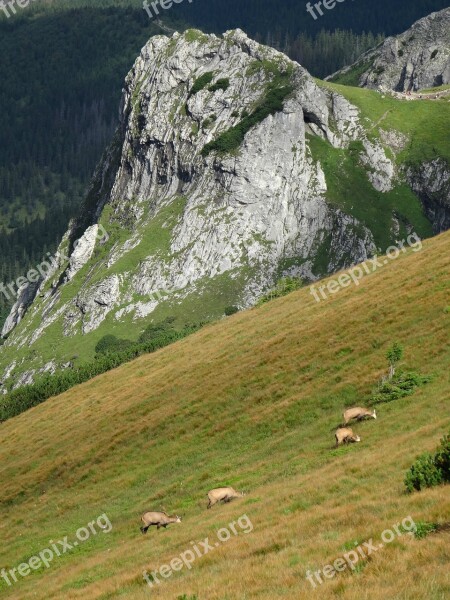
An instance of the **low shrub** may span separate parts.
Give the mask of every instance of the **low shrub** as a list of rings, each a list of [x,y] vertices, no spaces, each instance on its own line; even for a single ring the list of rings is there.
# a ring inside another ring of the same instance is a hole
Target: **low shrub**
[[[277,298],[279,298],[299,289],[303,286],[303,282],[300,278],[288,277],[284,277],[278,281],[275,288],[260,298],[255,306],[261,306],[266,303]]]
[[[194,83],[190,91],[189,96],[193,96],[208,86],[212,81],[214,76],[214,72],[206,72],[194,81]]]
[[[433,487],[441,484],[450,482],[450,435],[445,435],[441,441],[441,444],[434,455],[430,453],[425,453],[418,457],[407,473],[405,479],[405,485],[408,492],[419,491],[425,488]]]
[[[219,90],[223,90],[225,91],[229,88],[230,84],[230,80],[227,78],[221,78],[215,83],[209,87],[209,91],[214,92]]]
[[[435,461],[437,468],[441,471],[444,482],[450,482],[450,435],[446,435],[441,441],[441,446],[439,447],[435,457]]]
[[[442,472],[436,467],[434,456],[428,452],[418,457],[407,473],[405,479],[405,485],[408,492],[419,491],[425,488],[442,484]]]
[[[412,394],[417,388],[431,381],[431,377],[421,375],[413,371],[408,372],[400,372],[391,380],[382,382],[373,394],[370,403],[373,405],[390,402]]]
[[[130,340],[117,338],[116,336],[109,334],[101,338],[97,344],[94,351],[98,354],[106,354],[110,352],[116,352],[121,351],[131,346],[134,343]]]
[[[146,343],[160,338],[169,332],[173,332],[174,330],[173,324],[176,318],[172,316],[173,317],[167,317],[164,321],[154,324],[153,323],[147,326],[147,327],[139,337],[138,340],[139,343]]]

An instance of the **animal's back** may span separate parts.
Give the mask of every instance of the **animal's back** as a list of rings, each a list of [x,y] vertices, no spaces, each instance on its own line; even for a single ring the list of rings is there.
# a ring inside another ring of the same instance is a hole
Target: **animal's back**
[[[364,412],[364,409],[361,407],[353,407],[344,411],[343,415],[345,420],[348,420]]]
[[[335,437],[337,441],[341,441],[347,438],[347,437],[351,437],[354,435],[352,429],[350,428],[340,428],[335,432]]]
[[[166,513],[162,512],[152,511],[148,511],[143,514],[141,518],[144,523],[160,522],[162,520],[166,517],[167,517]]]

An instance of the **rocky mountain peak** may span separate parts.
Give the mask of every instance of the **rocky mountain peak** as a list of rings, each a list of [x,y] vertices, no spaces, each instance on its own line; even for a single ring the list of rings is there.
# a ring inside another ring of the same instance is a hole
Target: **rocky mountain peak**
[[[382,244],[378,225],[354,210],[354,204],[368,201],[363,197],[330,202],[330,181],[335,181],[337,168],[343,179],[354,177],[374,199],[394,192],[402,178],[389,145],[373,137],[358,108],[337,92],[317,83],[306,70],[281,53],[251,40],[239,29],[218,36],[190,30],[182,34],[154,37],[145,45],[124,83],[120,124],[114,140],[97,169],[82,212],[70,226],[60,245],[57,264],[38,285],[23,292],[8,318],[8,338],[0,349],[3,390],[30,382],[42,372],[93,356],[95,344],[105,333],[137,338],[144,324],[171,315],[183,322],[221,316],[226,306],[249,307],[284,274],[310,280],[367,259]],[[412,231],[415,224],[393,211],[387,216],[388,232],[382,232],[383,239],[394,240],[401,230]],[[80,341],[87,355],[79,356]]]

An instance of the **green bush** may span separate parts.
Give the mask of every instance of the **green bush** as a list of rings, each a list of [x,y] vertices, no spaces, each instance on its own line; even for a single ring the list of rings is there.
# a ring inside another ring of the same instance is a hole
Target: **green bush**
[[[208,86],[212,81],[214,76],[214,72],[206,72],[198,78],[195,81],[190,91],[189,96],[193,96]]]
[[[419,491],[425,488],[434,486],[450,482],[450,434],[443,437],[440,446],[435,454],[426,453],[418,457],[407,473],[405,479],[405,485],[408,492]]]
[[[227,306],[224,312],[226,316],[230,316],[239,312],[239,308],[236,306]]]
[[[229,88],[230,84],[230,80],[227,78],[222,78],[218,80],[217,81],[217,82],[209,87],[209,91],[214,92],[219,90],[223,90],[225,91]]]
[[[425,488],[442,484],[442,472],[436,467],[434,456],[429,453],[425,453],[417,458],[417,459],[408,472],[405,478],[405,485],[408,492],[419,491]]]
[[[450,435],[446,435],[441,441],[441,445],[437,452],[435,457],[435,461],[437,468],[441,471],[444,482],[450,482]]]
[[[424,376],[412,371],[410,372],[400,372],[390,381],[386,381],[381,384],[373,395],[370,401],[372,405],[394,401],[411,394],[419,387],[427,383],[432,379],[428,376]]]
[[[256,306],[261,306],[266,303],[277,298],[279,298],[299,289],[303,286],[303,282],[300,278],[288,277],[284,277],[278,281],[275,288],[266,294],[258,300]]]
[[[132,345],[134,343],[130,340],[117,338],[116,336],[109,334],[101,338],[97,344],[94,351],[98,354],[106,354],[110,352],[116,352],[124,350]]]
[[[403,355],[403,347],[399,343],[395,342],[392,346],[387,352],[386,357],[389,363],[391,369],[395,369],[396,366],[401,359]]]
[[[139,337],[138,340],[139,343],[146,343],[160,338],[169,332],[174,332],[173,324],[176,319],[175,317],[167,317],[164,321],[154,324],[150,324],[143,332]]]

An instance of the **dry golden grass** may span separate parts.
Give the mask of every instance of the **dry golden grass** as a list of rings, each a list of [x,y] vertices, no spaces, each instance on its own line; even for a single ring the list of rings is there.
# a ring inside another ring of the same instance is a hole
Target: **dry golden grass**
[[[48,570],[35,572],[8,589],[0,578],[0,590],[5,598],[38,599],[176,598],[185,594],[203,600],[337,598],[445,599],[450,594],[448,532],[434,533],[421,540],[404,535],[371,556],[354,574],[346,570],[314,590],[305,578],[307,569],[316,571],[344,554],[356,542],[379,541],[381,533],[411,514],[415,522],[450,522],[449,486],[444,486],[407,496],[403,489],[404,474],[418,453],[435,448],[443,434],[449,431],[450,363],[450,294],[449,233],[426,242],[422,252],[410,253],[318,305],[306,289],[208,327],[188,339],[101,376],[1,425],[0,466],[1,521],[0,567],[12,568],[66,535],[73,541],[76,530],[106,512],[114,527],[107,535],[101,533],[52,563]],[[380,407],[378,420],[354,425],[363,442],[334,451],[333,431],[346,405],[363,403],[386,367],[385,352],[394,340],[404,344],[406,365],[434,378],[411,397]],[[192,546],[189,542],[215,538],[217,530],[245,514],[253,521],[253,532],[241,533],[151,590],[143,582],[142,570],[155,570]],[[183,515],[183,523],[141,536],[139,514],[145,509],[161,509]],[[248,491],[245,498],[206,511],[206,491],[223,483]]]

